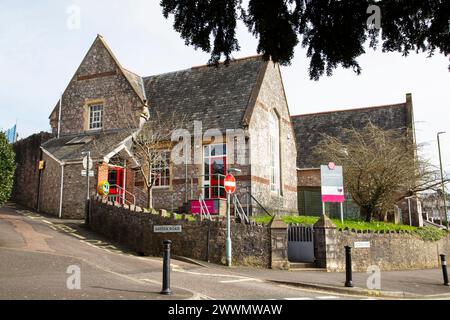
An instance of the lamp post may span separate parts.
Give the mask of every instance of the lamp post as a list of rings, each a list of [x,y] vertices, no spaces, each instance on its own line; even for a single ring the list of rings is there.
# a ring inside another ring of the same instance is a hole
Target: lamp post
[[[440,135],[445,133],[447,132],[438,132],[437,134],[438,148],[440,165],[441,181],[441,183],[443,198],[444,212],[447,229],[449,229],[449,224],[447,212],[446,196],[444,178],[443,172],[442,159],[440,145]]]

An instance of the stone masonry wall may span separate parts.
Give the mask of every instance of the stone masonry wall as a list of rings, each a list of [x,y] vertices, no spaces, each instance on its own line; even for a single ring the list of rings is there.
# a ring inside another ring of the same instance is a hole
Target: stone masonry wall
[[[425,241],[412,234],[400,233],[387,233],[383,234],[377,233],[357,233],[349,231],[336,232],[336,248],[337,268],[343,272],[345,269],[345,255],[344,246],[349,245],[353,247],[355,241],[370,241],[371,247],[367,249],[352,249],[352,262],[354,271],[358,271],[365,272],[370,265],[375,265],[379,266],[381,270],[398,270],[415,269],[438,268],[440,265],[439,258],[439,254],[450,254],[450,235],[438,241]]]
[[[287,102],[285,96],[281,77],[279,67],[269,62],[261,87],[252,116],[249,127],[251,148],[250,155],[252,183],[252,194],[268,209],[277,212],[284,213],[292,213],[297,212],[297,199],[296,148],[294,131],[290,121],[290,117]],[[276,112],[279,118],[280,130],[281,184],[282,193],[281,198],[277,193],[270,191],[270,160],[268,156],[268,143],[267,134],[271,112]]]
[[[12,195],[12,200],[20,204],[29,208],[37,209],[37,204],[39,181],[39,171],[38,167],[40,159],[41,150],[40,149],[41,144],[52,138],[52,134],[45,132],[41,132],[19,141],[14,144],[13,147],[15,154],[15,159],[17,167],[15,173]]]
[[[369,266],[376,265],[382,270],[396,270],[438,268],[440,265],[439,254],[450,254],[450,235],[438,241],[424,241],[416,235],[402,232],[378,233],[370,232],[366,231],[362,232],[358,232],[347,230],[337,230],[328,218],[321,218],[314,226],[315,256],[317,265],[333,272],[341,272],[345,271],[345,246],[352,246],[352,267],[354,272],[366,272]],[[354,248],[354,242],[365,242],[370,241],[370,248]]]
[[[119,207],[97,200],[92,200],[90,227],[94,230],[113,240],[130,247],[137,252],[145,255],[162,256],[162,241],[167,239],[172,240],[172,254],[202,260],[206,260],[208,244],[208,228],[210,228],[209,235],[209,260],[214,263],[225,264],[225,252],[226,226],[224,221],[198,221],[194,222],[183,220],[176,220],[172,218],[144,212],[131,210],[126,206]],[[233,222],[231,225],[233,257],[233,263],[239,265],[248,265],[266,268],[270,266],[270,230],[267,226],[257,225],[247,225]],[[182,233],[172,233],[166,234],[153,232],[153,225],[182,225]]]
[[[144,109],[143,105],[139,97],[135,92],[129,82],[121,72],[118,66],[100,39],[97,39],[86,56],[64,93],[62,99],[61,134],[77,134],[82,133],[88,130],[89,112],[89,104],[93,104],[98,103],[103,104],[103,130],[131,128],[137,128],[139,125],[139,117]],[[54,130],[56,130],[58,115],[58,107],[52,115],[51,124]]]
[[[61,170],[60,164],[46,154],[44,153],[42,158],[45,163],[45,167],[41,174],[41,180],[39,202],[39,210],[46,213],[57,216],[59,214],[60,192]]]

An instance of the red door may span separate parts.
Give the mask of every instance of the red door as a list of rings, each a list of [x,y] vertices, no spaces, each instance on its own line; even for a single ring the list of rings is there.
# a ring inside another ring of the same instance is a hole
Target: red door
[[[209,166],[211,178],[210,181],[210,198],[225,198],[226,196],[224,188],[224,180],[226,173],[226,156],[219,156],[215,157],[211,157]]]
[[[124,169],[122,168],[117,167],[113,167],[109,169],[108,176],[108,181],[110,185],[110,189],[109,196],[114,197],[114,201],[119,202],[121,203],[123,198],[124,192],[124,187],[123,183],[124,179]]]

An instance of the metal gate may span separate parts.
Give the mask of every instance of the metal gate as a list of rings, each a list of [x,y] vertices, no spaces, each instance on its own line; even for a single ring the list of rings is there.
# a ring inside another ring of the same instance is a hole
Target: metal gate
[[[295,225],[289,225],[288,230],[288,258],[290,262],[309,262],[311,263],[315,261],[314,252],[314,245],[313,226]]]

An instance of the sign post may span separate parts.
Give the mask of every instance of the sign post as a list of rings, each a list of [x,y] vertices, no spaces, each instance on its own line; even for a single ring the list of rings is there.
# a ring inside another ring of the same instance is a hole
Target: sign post
[[[85,220],[86,224],[89,224],[90,206],[90,191],[89,193],[90,185],[90,178],[89,180],[90,174],[90,170],[92,167],[92,161],[90,157],[90,150],[85,153],[83,151],[83,154],[87,154],[87,156],[83,158],[83,166],[86,172],[87,185],[87,189],[86,208],[86,215]],[[83,171],[82,174],[83,176]]]
[[[225,190],[227,194],[227,227],[226,250],[226,259],[228,267],[231,267],[232,263],[232,247],[231,236],[230,223],[231,225],[230,216],[230,202],[231,194],[235,192],[236,186],[236,182],[234,177],[232,174],[228,174],[225,178],[224,183]]]
[[[340,216],[342,224],[343,222],[343,203],[345,199],[343,180],[343,170],[342,166],[337,166],[332,161],[327,165],[321,165],[321,187],[322,199],[323,215],[325,215],[325,206],[327,202],[336,203],[340,203]]]

